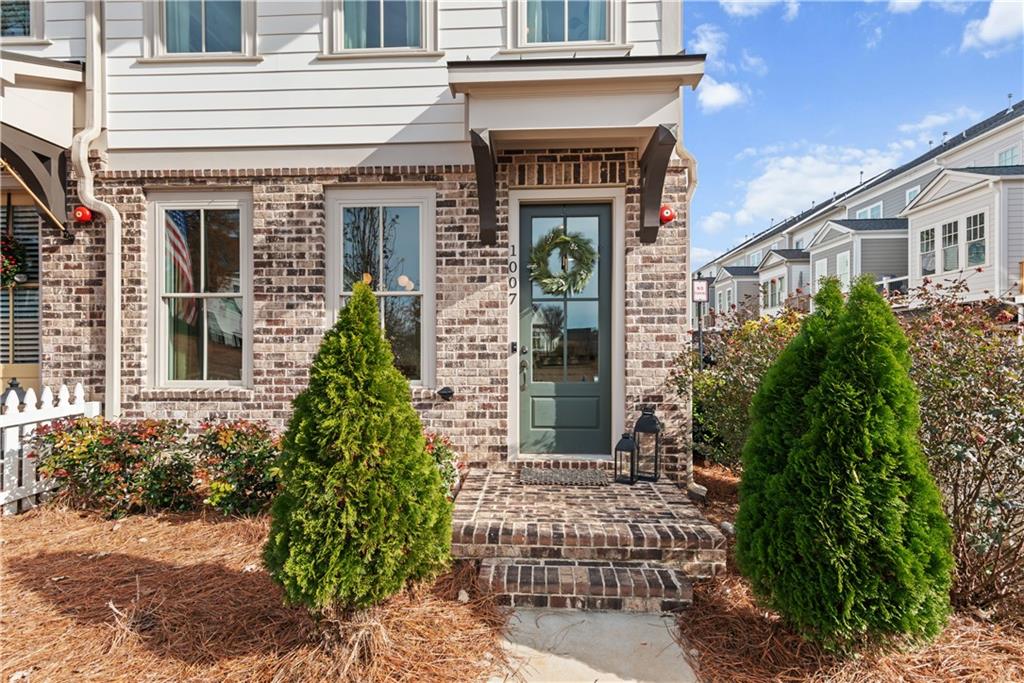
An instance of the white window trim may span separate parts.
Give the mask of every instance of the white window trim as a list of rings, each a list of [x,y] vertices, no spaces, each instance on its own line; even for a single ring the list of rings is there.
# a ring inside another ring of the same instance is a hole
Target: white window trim
[[[920,194],[921,189],[921,185],[917,185],[905,191],[905,206],[909,204],[916,196]],[[911,197],[911,192],[916,193]]]
[[[836,252],[836,275],[839,280],[841,286],[841,290],[845,292],[849,290],[852,282],[851,259],[851,251]],[[840,261],[841,257],[845,257],[845,277],[840,265]]]
[[[242,39],[240,52],[216,52],[170,53],[166,51],[165,29],[166,5],[165,0],[153,0],[144,3],[144,57],[138,60],[140,63],[157,62],[167,63],[184,62],[260,62],[263,58],[257,55],[257,28],[256,1],[241,1],[241,19]]]
[[[323,5],[322,34],[322,53],[316,58],[322,60],[397,57],[427,57],[434,58],[445,55],[438,48],[438,0],[421,0],[421,45],[417,47],[391,47],[348,49],[343,48],[344,25],[343,16],[343,0],[324,0]]]
[[[813,290],[815,293],[819,291],[821,286],[820,280],[828,275],[828,261],[827,257],[814,261],[812,269]]]
[[[526,0],[509,0],[506,4],[506,46],[502,53],[558,52],[572,52],[594,50],[620,49],[627,51],[634,46],[626,43],[626,15],[628,2],[617,0],[608,0],[609,13],[608,22],[608,41],[572,41],[541,43],[527,43],[526,38]]]
[[[212,191],[190,192],[153,192],[149,198],[149,273],[148,285],[150,289],[148,322],[150,351],[149,386],[156,389],[252,388],[253,384],[253,292],[252,199],[250,194],[242,192]],[[242,380],[168,380],[167,349],[165,336],[167,324],[167,308],[163,298],[165,270],[164,266],[165,244],[163,228],[165,220],[164,216],[167,209],[239,209],[240,241],[239,242],[241,279],[243,348],[242,346]]]
[[[1011,165],[1019,165],[1021,162],[1020,156],[1021,156],[1019,148],[1017,144],[1013,144],[999,150],[995,154],[995,165],[1000,167],[1000,156],[1007,152],[1013,151],[1016,158],[1015,161],[1017,163]]]
[[[991,214],[987,208],[964,211],[921,229],[917,234],[918,245],[917,254],[917,277],[925,277],[962,273],[979,268],[989,268],[993,263],[992,232],[990,220]],[[983,241],[985,245],[985,261],[980,264],[968,264],[967,218],[982,213],[985,230]],[[957,222],[958,254],[958,267],[950,270],[945,269],[942,257],[942,226],[953,222]],[[921,274],[920,235],[929,228],[933,228],[935,232],[934,252],[936,259],[935,273],[928,275]]]
[[[331,327],[337,320],[340,312],[343,283],[342,273],[343,229],[342,211],[346,207],[358,207],[370,205],[386,205],[417,206],[420,211],[420,273],[422,298],[420,342],[421,368],[421,380],[410,380],[410,385],[434,388],[436,381],[436,278],[435,273],[436,189],[432,186],[407,186],[391,188],[330,188],[325,191],[328,217],[326,272],[327,300],[326,308],[327,314],[326,326]]]
[[[30,10],[30,34],[26,36],[14,36],[0,37],[0,45],[10,46],[49,45],[53,42],[45,38],[45,25],[44,8],[45,4],[44,0],[30,0],[29,6]]]
[[[989,217],[988,211],[983,209],[969,212],[963,215],[962,219],[963,231],[962,241],[963,247],[963,269],[987,268],[990,264],[991,249],[989,247],[989,236],[990,232]],[[967,218],[978,215],[982,215],[983,236],[981,240],[969,240]],[[969,264],[969,243],[977,241],[983,242],[985,249],[985,258],[983,262],[979,264]]]
[[[879,219],[884,215],[884,209],[882,200],[863,208],[859,209],[855,212],[855,219],[861,220],[870,219],[870,214],[873,209],[877,207],[879,210]],[[862,218],[860,213],[866,213],[866,215]]]
[[[939,260],[937,251],[938,239],[937,237],[938,231],[935,226],[927,226],[917,233],[915,254],[916,266],[916,277],[920,278],[933,277],[942,271],[939,268]],[[923,274],[923,263],[922,256],[925,254],[931,254],[934,260],[934,272],[929,274]],[[923,233],[928,230],[932,230],[931,249],[923,252],[921,250]]]

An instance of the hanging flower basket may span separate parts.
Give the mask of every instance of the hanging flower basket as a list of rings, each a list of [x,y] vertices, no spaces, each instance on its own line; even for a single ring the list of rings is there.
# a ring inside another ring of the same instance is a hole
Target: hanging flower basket
[[[4,234],[0,240],[2,244],[2,263],[0,263],[0,287],[12,287],[19,283],[17,277],[26,271],[27,252],[18,240]]]
[[[532,278],[546,295],[579,294],[584,290],[592,276],[597,254],[590,240],[579,233],[562,233],[556,228],[548,233],[533,246],[529,267]],[[549,264],[549,257],[556,249],[560,252],[562,264],[562,272],[557,274],[552,273]],[[571,269],[569,265],[570,258],[573,262]]]

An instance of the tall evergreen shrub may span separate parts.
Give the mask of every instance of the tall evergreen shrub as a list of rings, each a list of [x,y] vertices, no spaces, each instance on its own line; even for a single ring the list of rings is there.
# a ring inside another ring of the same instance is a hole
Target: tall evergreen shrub
[[[818,382],[828,349],[829,335],[843,311],[843,297],[838,281],[833,278],[824,281],[815,298],[815,312],[805,318],[799,332],[765,374],[751,405],[751,430],[743,450],[743,467],[740,488],[741,505],[736,519],[737,539],[737,562],[759,595],[771,595],[773,580],[791,560],[792,548],[785,540],[792,532],[787,527],[788,518],[779,515],[781,500],[788,496],[782,477],[790,452],[807,430],[808,395]]]
[[[309,386],[294,400],[294,412],[284,438],[281,462],[282,490],[273,503],[271,529],[263,555],[272,577],[283,587],[288,600],[319,612],[329,608],[356,608],[372,605],[401,589],[407,579],[428,578],[446,564],[450,549],[451,506],[445,496],[438,469],[425,449],[420,421],[410,402],[409,384],[394,366],[390,347],[381,331],[376,300],[368,285],[358,284],[334,328],[326,334],[311,366]]]
[[[867,278],[853,285],[845,311],[831,332],[819,382],[807,395],[808,429],[790,453],[782,477],[777,513],[783,533],[776,543],[785,550],[765,599],[806,636],[832,647],[843,648],[861,640],[891,636],[932,637],[940,631],[948,615],[951,573],[950,530],[941,507],[940,495],[926,467],[917,436],[919,424],[917,392],[910,379],[906,339],[890,308]]]

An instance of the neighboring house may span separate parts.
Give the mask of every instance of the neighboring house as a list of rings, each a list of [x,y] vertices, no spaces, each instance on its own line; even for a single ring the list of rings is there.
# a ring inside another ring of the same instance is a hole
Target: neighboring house
[[[32,371],[35,382],[83,382],[110,417],[249,418],[284,425],[324,331],[333,323],[354,283],[368,279],[379,295],[382,323],[426,426],[445,431],[474,462],[495,462],[523,456],[608,456],[617,437],[649,401],[666,423],[664,447],[669,474],[689,476],[689,413],[666,384],[674,360],[689,344],[690,293],[677,276],[691,270],[688,227],[682,219],[660,227],[659,207],[668,203],[686,217],[695,166],[682,144],[681,86],[697,87],[705,57],[681,52],[681,4],[677,0],[577,1],[536,4],[519,0],[416,0],[364,4],[331,0],[233,2],[3,0],[3,157],[55,216],[39,221],[38,350],[29,369],[5,366],[5,377]],[[582,234],[599,254],[588,288],[574,296],[550,294],[528,285],[532,248],[559,230]],[[67,206],[89,206],[95,220],[72,224],[73,243],[62,236]],[[2,186],[16,208],[29,200],[10,175]],[[5,337],[35,334],[26,326]]]
[[[723,266],[714,280],[714,290],[717,327],[727,324],[727,320],[740,320],[759,315],[759,286],[756,266]]]
[[[903,213],[908,221],[911,248],[909,284],[911,288],[920,286],[925,278],[946,283],[963,279],[966,284],[965,299],[981,299],[996,296],[1024,301],[1024,165],[1013,165],[948,169],[941,172]]]
[[[874,276],[880,289],[895,292],[914,286],[914,251],[921,248],[913,229],[884,221],[908,217],[913,206],[922,207],[920,195],[948,170],[1020,165],[1024,148],[1024,102],[1019,102],[957,134],[900,167],[882,173],[756,235],[702,267],[701,271],[727,264],[747,264],[751,258],[762,258],[766,250],[784,248],[810,251],[812,284],[825,275],[851,280],[865,274]],[[1014,222],[1011,202],[999,238],[1007,243],[1002,253],[1009,257],[1012,244],[1016,243],[1015,230],[1024,230]],[[1012,174],[1002,170],[992,182],[1014,187]],[[967,236],[961,216],[959,244],[965,244]],[[775,313],[770,297],[761,312]],[[1018,274],[1005,281],[1010,286],[1021,278]],[[1009,264],[1007,270],[1012,276],[1016,266]]]
[[[908,259],[907,252],[907,219],[889,218],[870,219],[838,219],[827,221],[809,245],[807,250],[815,289],[823,277],[837,277],[844,291],[848,290],[853,280],[862,275],[870,275],[875,281],[896,282],[905,286]]]
[[[772,249],[765,256],[757,268],[760,297],[760,315],[778,315],[786,306],[799,310],[808,310],[810,283],[810,254],[802,249]]]

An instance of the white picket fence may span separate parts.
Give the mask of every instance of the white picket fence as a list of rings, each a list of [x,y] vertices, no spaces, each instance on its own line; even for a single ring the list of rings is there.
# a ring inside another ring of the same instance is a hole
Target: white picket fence
[[[50,387],[44,387],[38,399],[34,389],[28,389],[21,405],[13,392],[9,392],[0,410],[0,487],[0,508],[4,514],[18,514],[41,502],[42,496],[53,488],[49,482],[40,478],[36,470],[36,461],[26,443],[39,425],[58,419],[83,415],[91,418],[100,414],[100,403],[93,401],[87,403],[83,386],[79,383],[70,391],[66,385],[61,385],[55,397]]]

